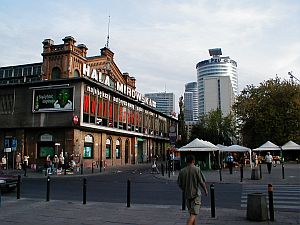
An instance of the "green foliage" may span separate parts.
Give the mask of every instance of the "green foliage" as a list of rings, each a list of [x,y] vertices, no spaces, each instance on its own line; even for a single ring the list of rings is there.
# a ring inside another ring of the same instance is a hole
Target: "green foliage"
[[[200,117],[199,122],[199,123],[192,128],[190,140],[197,138],[212,142],[212,143],[216,144],[231,145],[236,136],[236,132],[235,120],[232,114],[225,117],[222,116],[222,114],[221,110],[217,109],[212,111],[207,114]]]
[[[300,85],[284,80],[283,82],[279,78],[271,79],[260,84],[257,88],[252,85],[245,88],[237,98],[233,108],[238,121],[240,132],[242,136],[243,144],[251,148],[254,148],[259,146],[267,141],[270,141],[278,145],[282,145],[288,141],[292,140],[298,143],[300,142]]]

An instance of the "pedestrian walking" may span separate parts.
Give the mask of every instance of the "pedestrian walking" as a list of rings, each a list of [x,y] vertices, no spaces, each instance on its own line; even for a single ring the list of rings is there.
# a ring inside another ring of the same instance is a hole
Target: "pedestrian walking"
[[[17,153],[16,158],[16,168],[17,170],[21,170],[22,168],[22,161],[20,153]]]
[[[226,162],[227,160],[227,165],[229,169],[230,174],[232,174],[233,165],[234,163],[234,159],[231,153],[229,153],[228,157],[227,155],[227,159]]]
[[[4,155],[1,160],[2,169],[5,170],[3,169],[7,169],[7,160],[6,155]]]
[[[196,225],[197,215],[198,215],[200,211],[201,201],[201,187],[207,197],[208,193],[207,188],[205,183],[205,179],[200,169],[200,168],[195,166],[195,156],[191,155],[186,156],[187,166],[182,169],[179,173],[177,182],[180,188],[183,192],[186,200],[188,210],[190,215],[187,222],[187,225]]]
[[[157,167],[156,160],[154,160],[152,166],[152,173],[159,173],[159,171]]]
[[[258,162],[258,158],[256,153],[254,152],[253,151],[251,158],[251,160],[253,167],[256,167]]]
[[[267,165],[267,169],[269,174],[271,173],[271,171],[273,159],[272,154],[271,156],[270,152],[267,152],[267,155],[265,157],[265,161]]]

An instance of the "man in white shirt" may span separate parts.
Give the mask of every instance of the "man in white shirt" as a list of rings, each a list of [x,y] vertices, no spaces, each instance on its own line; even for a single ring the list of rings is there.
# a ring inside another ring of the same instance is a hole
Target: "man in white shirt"
[[[270,175],[271,171],[273,158],[271,154],[269,153],[271,152],[267,152],[267,155],[265,157],[265,161],[267,165],[268,172]]]

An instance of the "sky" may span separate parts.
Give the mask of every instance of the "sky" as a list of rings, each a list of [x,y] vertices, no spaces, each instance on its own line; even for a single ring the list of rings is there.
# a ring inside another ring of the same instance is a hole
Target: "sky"
[[[265,81],[277,76],[283,79],[289,79],[288,72],[292,71],[293,75],[300,79],[300,0],[241,0],[237,1],[227,0],[108,0],[53,0],[49,1],[31,0],[0,0],[0,67],[5,66],[42,62],[42,40],[51,38],[55,44],[62,44],[65,36],[73,36],[78,44],[85,44],[88,48],[88,56],[99,55],[107,40],[109,15],[110,16],[109,39],[109,48],[115,53],[114,59],[121,72],[127,72],[136,79],[137,91],[142,93],[159,92],[173,92],[175,96],[176,109],[178,113],[178,99],[184,92],[184,84],[197,80],[196,63],[210,58],[208,49],[215,48],[221,48],[224,56],[228,56],[238,63],[238,81],[239,91],[243,90],[248,84],[256,86]]]

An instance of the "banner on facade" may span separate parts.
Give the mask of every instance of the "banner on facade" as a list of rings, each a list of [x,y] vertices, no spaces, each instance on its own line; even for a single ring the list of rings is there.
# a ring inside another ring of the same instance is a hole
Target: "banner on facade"
[[[33,92],[33,112],[37,112],[66,111],[73,111],[74,107],[74,98],[73,94],[74,92],[74,88],[72,87],[54,87],[56,88],[34,89]]]

